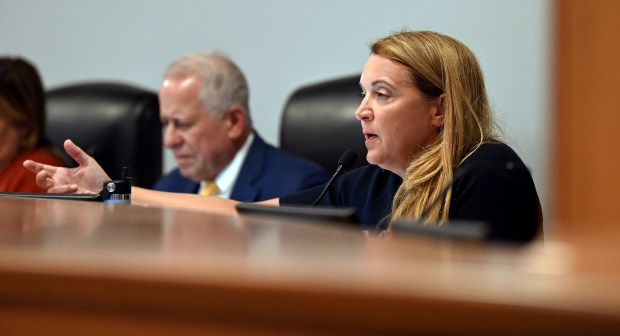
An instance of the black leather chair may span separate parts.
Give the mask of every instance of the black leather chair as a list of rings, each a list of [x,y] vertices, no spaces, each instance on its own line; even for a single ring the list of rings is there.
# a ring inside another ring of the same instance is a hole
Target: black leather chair
[[[348,149],[352,149],[359,155],[352,168],[367,164],[366,158],[366,150],[360,122],[356,119],[354,114],[361,101],[360,94],[359,75],[353,75],[343,78],[335,79],[300,87],[292,93],[285,105],[281,121],[280,140],[281,148],[316,162],[325,168],[328,172],[332,172],[336,169],[339,158]]]
[[[50,89],[47,93],[47,117],[46,134],[54,145],[62,149],[64,140],[70,139],[96,159],[112,179],[120,179],[123,166],[129,166],[129,176],[134,177],[134,186],[151,187],[162,174],[162,129],[159,117],[159,106],[157,94],[151,91],[126,84],[107,82],[91,82],[89,83],[79,83]],[[67,157],[67,162],[75,163]]]

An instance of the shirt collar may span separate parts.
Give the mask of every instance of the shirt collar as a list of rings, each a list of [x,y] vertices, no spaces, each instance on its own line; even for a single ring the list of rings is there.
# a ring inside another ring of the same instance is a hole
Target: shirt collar
[[[221,192],[216,196],[224,198],[229,198],[233,190],[236,179],[240,172],[243,163],[249,151],[251,145],[255,137],[253,133],[250,133],[245,142],[237,152],[231,162],[219,173],[215,179],[215,181]],[[202,182],[200,189],[204,187],[204,182]]]

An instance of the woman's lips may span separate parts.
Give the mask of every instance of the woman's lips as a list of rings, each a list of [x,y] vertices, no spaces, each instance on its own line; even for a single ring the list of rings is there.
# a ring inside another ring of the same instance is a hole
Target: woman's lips
[[[377,135],[372,133],[364,133],[365,139],[365,143],[367,143],[367,144],[371,142],[377,138]]]

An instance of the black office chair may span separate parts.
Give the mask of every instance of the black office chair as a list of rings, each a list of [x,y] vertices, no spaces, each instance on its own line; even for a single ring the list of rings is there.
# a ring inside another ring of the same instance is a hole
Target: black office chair
[[[367,164],[366,158],[366,150],[360,122],[356,119],[354,114],[361,101],[360,95],[359,74],[347,77],[331,80],[301,87],[293,92],[285,105],[281,121],[280,142],[281,148],[318,163],[331,173],[336,168],[339,157],[348,149],[352,149],[359,155],[352,168]]]
[[[129,166],[129,176],[134,177],[134,186],[151,187],[162,174],[162,130],[159,118],[159,106],[157,94],[151,91],[126,84],[107,82],[88,82],[75,84],[54,88],[47,92],[47,115],[46,134],[54,145],[62,149],[64,140],[70,139],[96,159],[112,179],[120,179],[123,166]],[[68,162],[72,162],[67,156]]]

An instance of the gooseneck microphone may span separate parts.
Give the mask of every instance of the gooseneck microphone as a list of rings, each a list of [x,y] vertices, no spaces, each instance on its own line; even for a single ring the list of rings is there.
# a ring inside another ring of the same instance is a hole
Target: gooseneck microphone
[[[357,153],[349,148],[341,155],[338,161],[338,165],[336,170],[317,199],[311,204],[311,207],[315,207],[322,199],[331,186],[336,177],[345,171],[352,166],[357,157]]]

